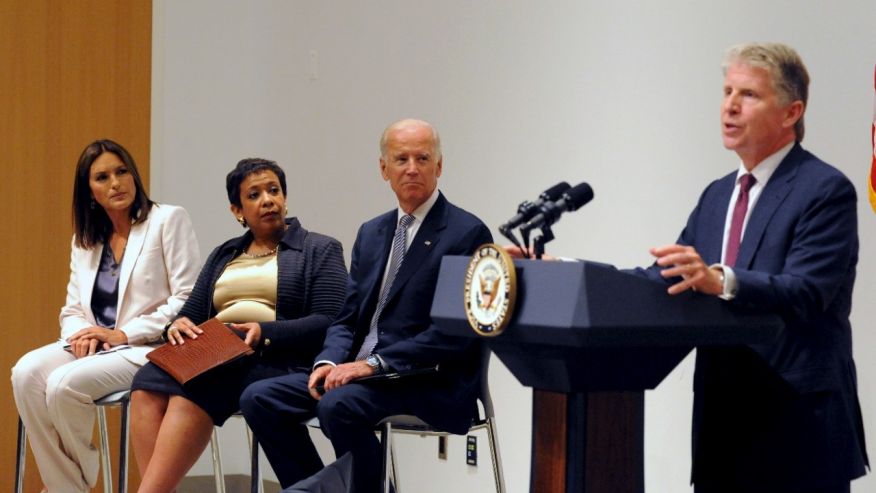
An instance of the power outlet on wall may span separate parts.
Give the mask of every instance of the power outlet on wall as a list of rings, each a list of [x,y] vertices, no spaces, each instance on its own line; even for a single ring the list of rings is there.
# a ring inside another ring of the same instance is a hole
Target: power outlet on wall
[[[466,445],[466,464],[473,466],[477,466],[477,437],[472,435],[468,435]]]

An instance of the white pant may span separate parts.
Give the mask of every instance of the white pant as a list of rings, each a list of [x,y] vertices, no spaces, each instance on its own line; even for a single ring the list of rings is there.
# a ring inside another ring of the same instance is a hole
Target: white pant
[[[99,467],[99,453],[92,443],[95,412],[94,400],[114,392],[128,389],[139,366],[125,359],[117,352],[95,355],[77,359],[56,342],[25,354],[12,369],[12,387],[19,414],[26,428],[31,447],[43,481],[50,493],[88,492],[96,484]]]

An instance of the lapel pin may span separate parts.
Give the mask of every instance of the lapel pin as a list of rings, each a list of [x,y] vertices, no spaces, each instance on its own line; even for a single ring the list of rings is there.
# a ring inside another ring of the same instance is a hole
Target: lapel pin
[[[427,240],[424,242],[427,247],[431,245],[431,241]]]

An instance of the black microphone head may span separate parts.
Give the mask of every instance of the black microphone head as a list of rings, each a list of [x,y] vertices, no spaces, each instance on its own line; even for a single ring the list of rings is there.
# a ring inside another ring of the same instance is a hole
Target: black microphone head
[[[552,202],[558,200],[564,192],[571,188],[571,187],[567,182],[563,181],[547,189],[538,197],[545,201],[550,201]]]
[[[564,207],[567,211],[575,211],[593,199],[594,193],[592,189],[588,183],[582,182],[563,193]]]

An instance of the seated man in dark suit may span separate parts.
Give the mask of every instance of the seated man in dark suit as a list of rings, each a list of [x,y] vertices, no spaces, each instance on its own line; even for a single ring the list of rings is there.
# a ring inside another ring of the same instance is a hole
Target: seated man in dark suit
[[[848,493],[851,480],[864,474],[867,461],[853,358],[849,318],[858,252],[856,194],[852,183],[839,171],[800,147],[810,76],[795,50],[781,44],[749,44],[730,49],[724,61],[724,95],[721,111],[723,144],[741,158],[739,169],[707,186],[676,244],[651,249],[657,264],[639,273],[668,283],[670,295],[689,290],[722,297],[733,305],[771,311],[783,317],[786,327],[775,341],[754,346],[698,348],[694,384],[692,481],[698,493]]]
[[[488,228],[475,216],[449,203],[436,186],[443,167],[439,135],[429,123],[406,119],[388,126],[381,139],[380,172],[397,196],[399,207],[361,225],[352,252],[350,279],[344,307],[336,320],[328,329],[323,351],[316,357],[313,372],[301,372],[262,381],[248,387],[241,398],[241,409],[258,439],[284,488],[318,471],[323,466],[302,421],[318,415],[323,431],[330,439],[338,457],[352,452],[355,491],[361,493],[378,491],[381,461],[380,446],[373,429],[386,416],[401,414],[416,415],[434,427],[457,433],[466,433],[476,410],[479,372],[479,349],[476,342],[444,336],[431,321],[430,310],[441,259],[444,255],[471,255],[479,245],[493,241]],[[423,379],[415,378],[377,385],[357,383],[355,379],[383,372],[434,366],[440,365],[440,372]],[[323,386],[326,395],[318,394],[317,386]]]

